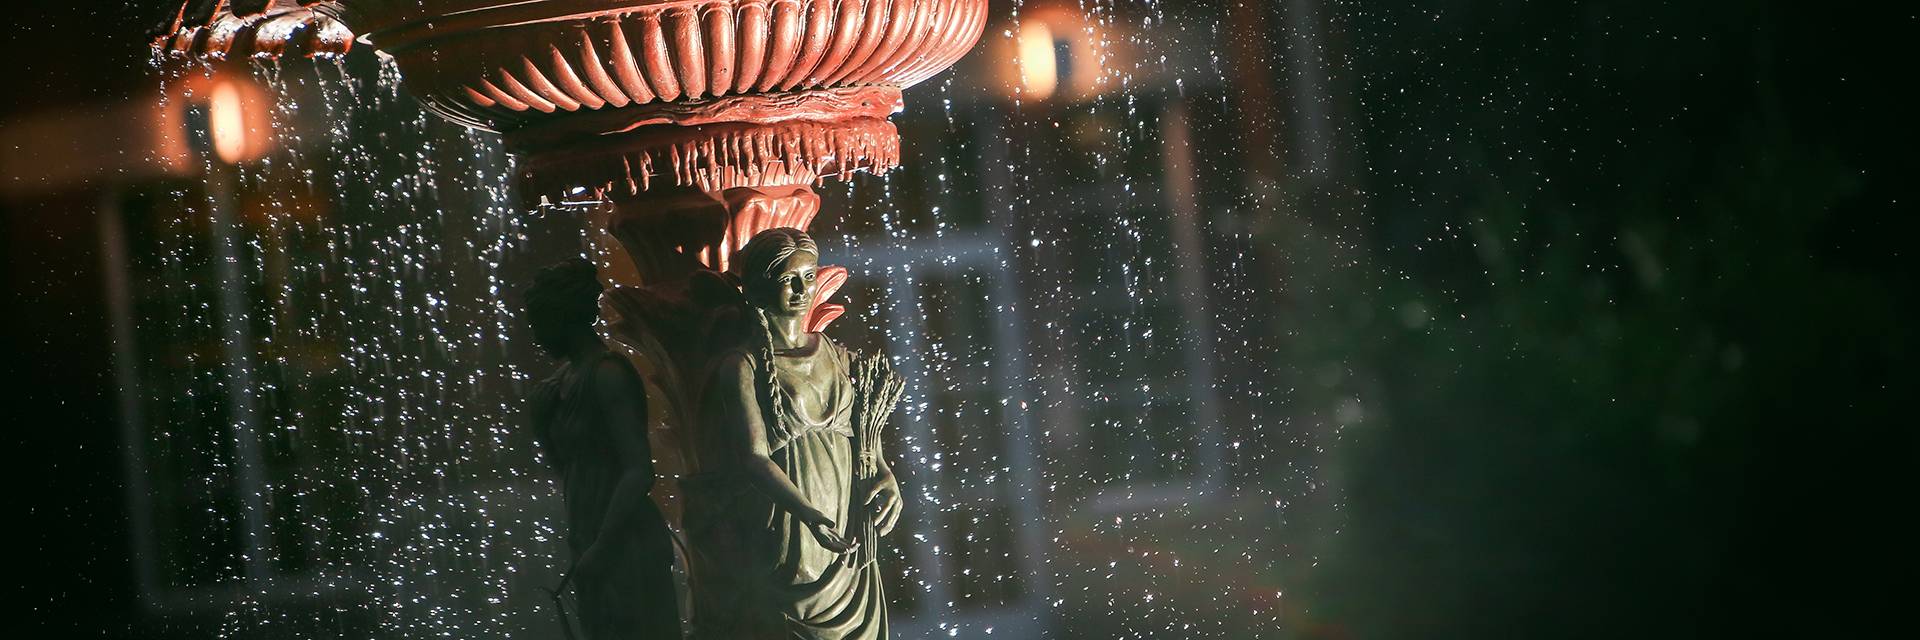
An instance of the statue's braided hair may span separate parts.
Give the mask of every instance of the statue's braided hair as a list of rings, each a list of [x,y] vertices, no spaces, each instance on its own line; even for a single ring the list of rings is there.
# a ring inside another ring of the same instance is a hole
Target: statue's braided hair
[[[525,316],[533,334],[533,342],[551,356],[560,357],[572,337],[582,330],[589,331],[598,315],[598,300],[603,288],[593,263],[580,257],[544,267],[522,294]]]
[[[791,433],[791,427],[784,423],[786,415],[790,415],[789,399],[778,390],[775,374],[771,322],[766,312],[751,303],[757,290],[769,286],[768,279],[796,253],[804,252],[818,256],[817,243],[803,231],[793,228],[781,227],[764,230],[753,236],[735,255],[730,262],[733,275],[739,278],[750,309],[760,328],[756,352],[758,368],[756,372],[765,383],[773,404],[770,426],[783,437]]]

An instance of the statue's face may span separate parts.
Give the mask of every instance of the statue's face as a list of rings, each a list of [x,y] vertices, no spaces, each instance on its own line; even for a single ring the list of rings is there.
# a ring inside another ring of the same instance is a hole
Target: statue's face
[[[814,254],[797,250],[783,263],[762,277],[749,292],[750,300],[754,305],[776,316],[798,316],[806,313],[811,306],[817,291],[818,259]]]

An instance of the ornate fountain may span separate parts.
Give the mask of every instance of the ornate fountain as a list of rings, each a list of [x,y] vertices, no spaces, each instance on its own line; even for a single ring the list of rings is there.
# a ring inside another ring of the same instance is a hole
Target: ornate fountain
[[[154,28],[155,47],[185,56],[214,59],[338,55],[361,43],[394,61],[409,92],[437,114],[471,128],[498,132],[517,159],[520,193],[525,202],[580,208],[599,242],[601,278],[614,286],[601,301],[607,331],[648,378],[655,406],[664,408],[666,427],[653,433],[655,455],[668,475],[695,476],[708,469],[715,455],[695,428],[697,382],[719,355],[725,315],[728,259],[759,232],[783,226],[806,230],[821,208],[815,185],[861,173],[883,174],[900,161],[899,135],[888,117],[902,107],[902,90],[943,71],[975,45],[987,20],[987,0],[189,0]],[[816,332],[845,311],[829,299],[847,278],[845,268],[823,266],[804,328]]]

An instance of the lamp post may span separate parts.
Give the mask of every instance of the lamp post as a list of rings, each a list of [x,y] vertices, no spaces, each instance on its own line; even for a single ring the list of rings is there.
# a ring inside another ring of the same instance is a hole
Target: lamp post
[[[183,133],[194,158],[202,160],[207,172],[205,183],[210,222],[208,242],[212,249],[217,290],[217,312],[227,402],[231,408],[229,427],[234,445],[234,484],[241,511],[243,546],[243,576],[254,583],[270,578],[267,486],[258,428],[260,419],[253,336],[250,320],[247,280],[242,272],[238,239],[237,162],[265,155],[266,141],[248,123],[259,116],[249,113],[250,102],[245,90],[253,85],[229,73],[215,77],[205,99],[186,102]]]

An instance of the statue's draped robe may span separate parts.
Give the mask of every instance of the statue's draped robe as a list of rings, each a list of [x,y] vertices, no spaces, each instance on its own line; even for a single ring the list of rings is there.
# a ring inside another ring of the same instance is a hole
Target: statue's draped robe
[[[650,450],[640,450],[640,461],[622,461],[609,428],[633,429],[636,441],[644,448],[647,444],[646,424],[609,425],[593,395],[592,365],[580,367],[569,364],[535,386],[530,398],[531,419],[551,461],[561,475],[567,515],[567,540],[575,558],[596,542],[613,495],[627,464],[639,465],[650,483],[653,477]],[[596,578],[574,577],[581,627],[588,640],[680,638],[680,621],[672,570],[673,554],[671,535],[658,508],[648,499],[631,518],[628,527],[606,552],[611,565]],[[630,367],[616,355],[607,354],[602,357]],[[635,388],[632,393],[643,394],[643,388]]]
[[[696,549],[695,637],[703,638],[739,638],[751,640],[873,640],[887,637],[886,604],[877,562],[857,563],[860,554],[837,554],[822,547],[808,526],[753,487],[747,486],[739,472],[706,473],[688,482],[688,534]],[[782,410],[781,420],[765,420],[770,457],[812,505],[824,511],[845,532],[868,512],[853,509],[855,459],[852,425],[855,395],[850,376],[850,353],[823,335],[818,334],[817,347],[803,354],[775,356],[775,386],[771,393],[806,393],[821,400],[817,415],[795,415],[792,402],[771,403],[765,381],[755,380],[761,407],[738,407],[721,389],[708,394],[708,417],[738,420],[741,410],[759,411],[769,419]],[[810,358],[833,373],[818,386],[786,369],[790,362]],[[762,371],[758,354],[745,353],[754,371]]]

